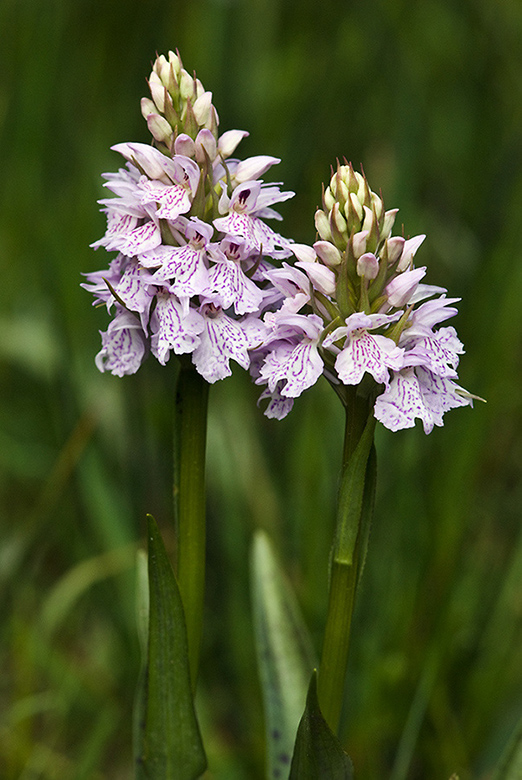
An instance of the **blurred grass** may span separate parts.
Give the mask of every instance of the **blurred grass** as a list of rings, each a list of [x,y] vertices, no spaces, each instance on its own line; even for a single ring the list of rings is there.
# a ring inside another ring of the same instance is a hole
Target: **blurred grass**
[[[397,205],[407,234],[428,233],[419,261],[429,266],[429,279],[463,298],[456,324],[468,351],[461,365],[461,384],[488,399],[488,405],[449,413],[444,428],[425,438],[420,430],[378,435],[379,492],[376,518],[357,615],[345,714],[346,742],[362,780],[445,778],[486,778],[522,712],[522,413],[522,268],[518,238],[522,208],[522,6],[515,0],[369,0],[365,3],[261,0],[202,0],[140,3],[117,0],[4,0],[0,7],[0,395],[0,600],[0,776],[10,779],[131,778],[131,709],[140,658],[135,626],[133,550],[143,537],[146,511],[161,519],[167,542],[172,546],[170,487],[173,371],[148,362],[136,376],[123,379],[99,375],[92,362],[106,318],[79,287],[80,273],[104,266],[105,258],[88,247],[105,229],[95,201],[102,194],[100,173],[118,166],[110,144],[148,138],[138,105],[154,54],[178,46],[185,62],[214,94],[223,129],[248,128],[241,154],[275,154],[283,159],[276,175],[299,194],[284,207],[284,232],[306,243],[314,239],[313,214],[331,163],[344,156],[363,166],[374,188],[382,187],[388,209]],[[317,385],[281,424],[265,420],[255,406],[256,391],[240,373],[212,390],[209,441],[209,575],[205,657],[200,706],[214,778],[262,778],[262,733],[259,691],[254,663],[246,561],[253,528],[265,527],[281,549],[317,643],[323,627],[327,563],[341,444],[341,410],[328,387]]]

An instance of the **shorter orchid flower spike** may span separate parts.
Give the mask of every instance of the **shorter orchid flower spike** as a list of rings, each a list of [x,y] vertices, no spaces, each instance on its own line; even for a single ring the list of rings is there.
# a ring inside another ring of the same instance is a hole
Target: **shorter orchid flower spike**
[[[391,234],[398,209],[386,210],[381,197],[371,190],[365,177],[348,165],[338,165],[324,191],[322,208],[315,212],[315,226],[320,238],[310,247],[300,244],[291,245],[294,263],[306,275],[304,279],[288,266],[283,271],[271,271],[270,277],[285,296],[278,310],[266,314],[264,320],[268,331],[253,360],[251,370],[257,384],[266,386],[259,400],[268,400],[266,415],[280,419],[289,413],[292,404],[287,401],[298,396],[323,374],[341,398],[347,397],[344,388],[354,386],[372,402],[375,417],[391,430],[412,427],[418,417],[427,433],[443,422],[443,414],[451,408],[472,404],[473,396],[456,384],[458,360],[463,348],[453,328],[436,328],[438,324],[456,314],[455,299],[447,299],[443,288],[422,283],[427,267],[414,267],[414,258],[425,237],[421,235],[408,239]]]

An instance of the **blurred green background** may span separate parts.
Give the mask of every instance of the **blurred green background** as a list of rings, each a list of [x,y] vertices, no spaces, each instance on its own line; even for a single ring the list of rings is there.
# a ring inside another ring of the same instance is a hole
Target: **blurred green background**
[[[184,62],[213,93],[223,129],[248,129],[240,155],[269,154],[283,158],[274,175],[298,194],[282,207],[282,232],[304,243],[314,241],[313,214],[336,157],[362,164],[374,190],[382,189],[387,208],[399,207],[406,234],[428,233],[417,262],[429,266],[428,280],[463,298],[456,325],[467,350],[459,371],[462,384],[489,402],[447,414],[445,427],[425,437],[420,428],[395,434],[378,431],[379,490],[373,534],[357,612],[347,691],[344,740],[362,779],[487,778],[522,713],[522,416],[521,403],[522,267],[519,242],[522,215],[522,4],[516,0],[368,0],[361,2],[250,0],[149,0],[2,0],[0,7],[0,602],[0,777],[49,780],[131,778],[131,713],[139,660],[134,611],[134,560],[144,536],[146,511],[155,514],[172,550],[171,454],[174,371],[149,360],[134,377],[100,375],[92,362],[108,317],[79,286],[81,272],[106,267],[107,255],[88,248],[106,229],[95,200],[103,195],[100,173],[119,167],[112,143],[149,140],[138,106],[155,53],[179,47]],[[300,399],[285,422],[267,421],[256,407],[256,390],[241,371],[212,389],[208,460],[209,505],[208,598],[199,707],[211,766],[210,778],[237,780],[263,777],[262,719],[249,608],[247,555],[253,529],[262,525],[275,539],[319,649],[325,610],[328,557],[341,452],[342,411],[334,392],[320,383]]]

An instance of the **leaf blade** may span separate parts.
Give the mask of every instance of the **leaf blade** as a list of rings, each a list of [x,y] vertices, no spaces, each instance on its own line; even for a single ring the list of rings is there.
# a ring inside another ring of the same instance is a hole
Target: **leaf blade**
[[[155,520],[148,515],[148,537],[149,557],[148,561],[149,599],[148,655],[142,690],[138,695],[140,737],[136,761],[137,777],[152,780],[194,780],[204,772],[207,762],[195,711],[191,687],[185,622],[183,608],[176,580]]]
[[[317,693],[317,674],[314,669],[309,686],[305,710],[299,724],[291,766],[289,780],[320,780],[326,778],[330,780],[353,780],[353,766],[350,758],[343,749],[339,741],[327,724],[320,710]]]
[[[297,729],[306,697],[307,684],[314,662],[311,642],[294,594],[282,572],[272,550],[268,537],[264,532],[258,531],[254,538],[252,550],[252,597],[257,657],[264,701],[267,748],[267,778],[287,777]]]

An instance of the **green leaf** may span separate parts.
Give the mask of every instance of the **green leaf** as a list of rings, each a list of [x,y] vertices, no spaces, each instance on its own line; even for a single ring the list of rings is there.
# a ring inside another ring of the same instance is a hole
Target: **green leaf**
[[[260,531],[255,534],[252,552],[252,593],[256,648],[264,702],[267,749],[267,778],[287,778],[297,728],[304,706],[308,681],[314,662],[311,642],[294,594],[290,586],[279,567],[266,534]]]
[[[177,583],[154,518],[148,515],[148,531],[149,553],[148,558],[149,602],[148,655],[142,690],[138,694],[139,724],[138,753],[136,762],[138,780],[196,780],[204,771],[207,764],[195,711],[191,689],[185,622],[183,609]]]
[[[311,679],[306,702],[306,707],[299,726],[291,766],[289,780],[353,780],[353,766],[350,758],[343,749],[340,742],[330,729],[320,711],[317,694],[317,675],[315,670]]]

